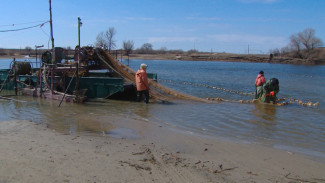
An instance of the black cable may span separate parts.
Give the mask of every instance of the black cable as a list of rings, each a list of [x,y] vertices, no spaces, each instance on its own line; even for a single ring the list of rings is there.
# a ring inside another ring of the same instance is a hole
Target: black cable
[[[29,22],[23,23],[16,23],[4,25],[0,25],[0,27],[4,27],[15,26],[22,25],[31,24],[43,22],[46,22],[48,20],[44,20],[40,21]]]
[[[40,24],[37,25],[24,28],[17,29],[7,30],[0,30],[0,32],[9,32],[18,31],[34,28],[40,26],[41,27],[45,24],[49,22],[50,21],[45,21],[47,22],[44,22]]]

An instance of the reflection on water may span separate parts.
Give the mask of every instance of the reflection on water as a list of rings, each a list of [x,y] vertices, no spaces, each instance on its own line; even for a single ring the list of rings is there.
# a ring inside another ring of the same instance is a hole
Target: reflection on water
[[[200,86],[202,84],[250,93],[255,91],[254,84],[257,73],[263,69],[267,78],[276,77],[280,79],[280,89],[279,98],[297,98],[305,101],[320,102],[319,107],[304,107],[295,103],[285,106],[266,105],[258,103],[254,104],[245,104],[230,102],[222,102],[214,104],[201,103],[188,101],[175,101],[166,104],[156,103],[147,104],[130,101],[96,100],[90,101],[82,105],[65,103],[59,108],[59,101],[52,101],[29,97],[13,97],[24,102],[0,100],[0,121],[15,119],[23,119],[33,121],[37,123],[45,123],[52,128],[67,133],[94,133],[110,135],[122,138],[137,138],[138,134],[135,134],[133,129],[146,129],[146,123],[154,123],[208,136],[271,145],[269,146],[292,148],[307,153],[325,157],[325,86],[319,83],[324,83],[325,77],[324,66],[313,67],[272,64],[231,63],[225,62],[193,62],[171,61],[152,61],[134,60],[129,63],[135,70],[143,62],[149,65],[148,72],[158,73],[158,78],[164,81],[174,81],[161,83],[173,89],[204,98],[209,97],[218,97],[231,100],[251,100],[255,96],[247,95],[242,95]],[[145,121],[141,126],[136,126],[127,119],[135,119]],[[199,85],[187,85],[181,83],[194,83]],[[132,134],[127,137],[126,134]]]
[[[71,116],[70,119],[69,123],[66,125],[69,125],[70,133],[81,132],[100,132],[105,133],[114,128],[112,124],[110,124],[108,120],[105,117],[96,115],[91,113],[82,113],[80,114],[76,114],[75,116]]]
[[[143,105],[138,107],[136,107],[133,109],[133,113],[140,117],[144,119],[148,119],[150,117],[149,113],[150,107],[150,105],[146,104]]]
[[[89,110],[85,107],[81,105],[72,104],[66,103],[60,108],[58,107],[59,101],[46,100],[38,99],[40,98],[24,97],[20,96],[16,97],[12,96],[11,98],[19,99],[19,101],[25,101],[21,102],[6,100],[0,100],[0,116],[2,121],[7,120],[15,119],[26,120],[32,121],[38,123],[46,123],[48,127],[66,133],[74,133],[78,132],[93,133],[93,132],[98,133],[106,132],[114,128],[114,127],[110,122],[109,118],[101,113],[96,113],[95,111]]]
[[[255,109],[256,110],[252,110],[252,113],[258,117],[262,118],[263,119],[271,122],[277,120],[275,119],[276,115],[276,108],[277,106],[270,104],[265,104],[257,102],[254,103]]]

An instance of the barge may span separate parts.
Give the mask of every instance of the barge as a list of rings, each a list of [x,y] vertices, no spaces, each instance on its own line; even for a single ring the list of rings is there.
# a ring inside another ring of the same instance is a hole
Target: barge
[[[42,65],[38,68],[32,68],[30,63],[22,62],[14,60],[9,69],[0,69],[0,84],[1,90],[12,90],[23,95],[29,95],[44,98],[72,102],[82,103],[88,99],[97,98],[103,98],[124,99],[133,100],[136,96],[136,89],[132,80],[126,78],[111,66],[111,62],[120,62],[100,48],[84,47],[80,49],[77,46],[73,60],[67,60],[68,57],[65,56],[63,48],[55,48],[55,62],[51,64],[52,56],[50,52],[45,52],[42,56]],[[148,73],[148,77],[156,81],[157,79],[157,74],[152,73]],[[107,54],[105,59],[98,54],[99,52]]]

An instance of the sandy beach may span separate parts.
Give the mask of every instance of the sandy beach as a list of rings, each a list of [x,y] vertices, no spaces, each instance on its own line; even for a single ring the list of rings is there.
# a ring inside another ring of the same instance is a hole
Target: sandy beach
[[[325,182],[325,163],[310,157],[272,148],[248,144],[241,144],[191,135],[185,132],[181,133],[164,126],[158,126],[141,120],[127,119],[130,128],[137,132],[138,136],[127,138],[116,138],[106,135],[98,135],[64,134],[50,128],[45,124],[38,124],[28,121],[8,121],[0,122],[0,141],[1,145],[0,152],[0,183],[21,182],[154,182],[259,182]]]

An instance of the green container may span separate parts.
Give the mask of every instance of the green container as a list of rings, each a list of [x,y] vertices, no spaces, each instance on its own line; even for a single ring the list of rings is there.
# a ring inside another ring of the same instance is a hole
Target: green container
[[[157,73],[147,73],[147,77],[155,81],[157,81]]]
[[[123,78],[107,77],[109,73],[99,72],[93,75],[97,77],[83,77],[79,78],[79,90],[87,90],[85,94],[88,98],[106,98],[118,92],[124,91],[124,82]],[[8,77],[9,69],[0,69],[0,88],[2,87],[3,90],[14,90],[15,83]],[[19,89],[27,86],[19,82],[26,82],[26,80],[32,80],[36,85],[37,81],[37,76],[23,75],[16,76],[18,81],[17,85]],[[68,93],[74,93],[75,85],[76,78],[74,78],[70,86],[69,85]],[[65,83],[65,87],[67,88],[71,79],[71,78],[67,77]],[[51,77],[49,77],[47,82],[51,82]],[[53,85],[56,85],[56,79]],[[45,83],[42,83],[43,88]]]
[[[11,69],[0,69],[0,90],[2,87],[2,90],[14,90],[14,81],[13,83],[9,77],[8,79],[8,74],[10,70]]]
[[[10,70],[8,69],[0,69],[0,81],[2,81],[6,80],[7,77]]]
[[[80,90],[87,89],[86,96],[89,98],[106,98],[120,91],[124,91],[123,84],[123,78],[116,78],[96,77],[83,77],[79,78],[79,88]],[[70,93],[71,91],[72,93],[75,87],[75,83],[76,79],[74,78],[69,88]],[[66,78],[66,86],[67,87],[71,79]]]

